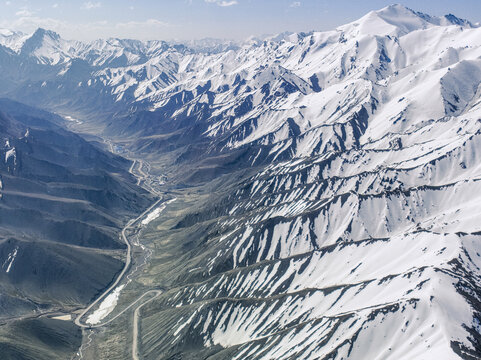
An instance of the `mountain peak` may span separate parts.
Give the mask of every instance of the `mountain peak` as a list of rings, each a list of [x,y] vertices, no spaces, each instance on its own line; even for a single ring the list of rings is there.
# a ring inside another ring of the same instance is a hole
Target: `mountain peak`
[[[400,4],[393,4],[376,11],[372,11],[358,20],[338,28],[347,32],[352,32],[370,35],[377,35],[381,36],[390,35],[399,37],[407,34],[413,31],[424,29],[434,26],[450,26],[455,25],[469,27],[475,27],[468,21],[457,17],[451,14],[440,17],[431,16],[427,14],[413,10]]]
[[[384,18],[392,19],[393,16],[397,16],[401,20],[402,17],[410,17],[419,18],[433,25],[441,26],[445,26],[456,25],[468,27],[474,27],[474,25],[470,22],[468,20],[459,18],[451,13],[440,17],[432,16],[425,13],[419,12],[404,6],[400,4],[393,4],[377,11],[376,12],[380,17]]]
[[[58,40],[60,39],[60,35],[57,33],[51,30],[48,30],[40,27],[32,34],[31,38],[33,38],[40,39],[45,37],[46,36],[54,40]]]
[[[65,41],[63,41],[59,34],[53,31],[42,28],[38,28],[32,35],[25,39],[20,49],[20,53],[26,56],[33,56],[41,63],[45,63],[56,64],[64,61],[67,57],[65,54]]]
[[[4,46],[14,51],[14,52],[18,52],[22,46],[24,42],[28,37],[29,36],[19,31],[13,31],[9,29],[5,29],[3,28],[1,29],[0,30],[0,45]]]
[[[383,12],[395,12],[399,13],[410,12],[415,13],[415,11],[403,5],[398,3],[394,3],[374,12],[380,13]]]
[[[469,21],[468,20],[459,18],[454,15],[450,13],[450,14],[445,15],[440,19],[443,19],[448,22],[452,25],[457,25],[467,27],[472,27],[470,28],[477,27],[477,26],[473,24]]]

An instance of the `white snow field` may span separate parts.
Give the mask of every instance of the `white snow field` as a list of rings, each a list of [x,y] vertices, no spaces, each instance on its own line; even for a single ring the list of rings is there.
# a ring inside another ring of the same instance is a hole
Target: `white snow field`
[[[87,319],[86,323],[93,325],[97,324],[114,310],[117,304],[120,293],[125,286],[126,285],[120,285],[110,294],[102,301],[98,309],[91,314]]]

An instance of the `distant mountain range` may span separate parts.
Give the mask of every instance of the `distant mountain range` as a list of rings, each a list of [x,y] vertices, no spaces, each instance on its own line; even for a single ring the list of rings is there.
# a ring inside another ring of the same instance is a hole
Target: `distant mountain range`
[[[481,359],[481,206],[481,27],[452,15],[434,17],[394,4],[329,32],[291,33],[240,42],[209,40],[182,44],[165,42],[110,39],[86,43],[65,40],[53,32],[39,28],[33,35],[0,30],[0,95],[80,120],[75,129],[120,141],[132,152],[153,162],[153,172],[167,177],[166,189],[179,191],[176,212],[165,211],[173,225],[151,228],[149,238],[162,237],[155,249],[163,253],[149,271],[149,281],[168,290],[143,308],[140,341],[144,359]],[[89,198],[89,192],[77,189],[84,180],[70,177],[50,195],[79,200],[97,215],[94,225],[110,219],[105,212],[113,205],[121,213],[138,210],[147,203],[146,195],[129,185],[124,161],[93,149],[81,139],[56,128],[63,120],[56,118],[54,134],[75,142],[76,164],[56,163],[55,176],[62,177],[71,166],[87,172],[86,179],[97,177],[97,172],[83,166],[97,158],[99,169],[111,169],[95,186],[104,195],[115,185],[120,198]],[[28,184],[13,185],[38,157],[65,161],[47,143],[41,124],[0,122],[0,135],[10,140],[0,151],[2,181],[0,211],[8,211],[8,191],[24,191]],[[4,270],[29,242],[14,238],[0,244],[0,260]],[[128,335],[115,333],[122,341],[92,346],[130,357]],[[108,222],[102,247],[115,248],[119,245],[108,238],[119,222]],[[114,272],[120,262],[105,257],[105,267]],[[41,182],[49,170],[33,167]],[[28,189],[47,191],[34,181]],[[29,136],[44,144],[37,151]],[[9,280],[14,271],[0,275]],[[93,278],[90,287],[99,289]]]

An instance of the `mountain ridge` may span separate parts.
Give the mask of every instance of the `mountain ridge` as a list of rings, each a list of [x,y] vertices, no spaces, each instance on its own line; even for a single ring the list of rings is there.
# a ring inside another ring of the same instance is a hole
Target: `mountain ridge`
[[[70,55],[74,58],[82,55],[83,49],[98,50],[99,46],[114,42],[133,45],[138,50],[142,50],[144,55],[160,44],[165,44],[171,46],[182,46],[190,51],[211,52],[216,52],[229,50],[230,48],[235,49],[249,43],[250,39],[237,41],[216,39],[209,38],[182,42],[183,41],[142,40],[118,38],[99,39],[86,42],[75,40],[63,40],[60,35],[54,31],[40,27],[31,34],[5,29],[0,29],[0,45],[7,47],[16,52],[22,51],[22,48],[28,40],[36,42],[35,46],[41,46],[40,40],[46,37],[57,41],[61,40],[70,45],[73,51]],[[397,27],[400,31],[405,30],[405,25],[403,21],[407,18],[411,21],[414,19],[420,19],[429,24],[437,26],[446,26],[455,25],[469,27],[473,28],[478,26],[465,19],[459,18],[452,14],[436,17],[428,15],[424,13],[415,11],[400,4],[394,4],[376,11],[372,11],[363,17],[351,23],[358,25],[374,15],[385,22]],[[253,41],[260,42],[267,40],[275,42],[285,40],[290,36],[303,37],[311,33],[303,33],[285,32],[280,34],[266,35],[258,37],[252,37]],[[25,51],[27,55],[31,55],[30,51]],[[397,18],[399,22],[394,21],[393,18]],[[349,24],[338,27],[347,26]]]

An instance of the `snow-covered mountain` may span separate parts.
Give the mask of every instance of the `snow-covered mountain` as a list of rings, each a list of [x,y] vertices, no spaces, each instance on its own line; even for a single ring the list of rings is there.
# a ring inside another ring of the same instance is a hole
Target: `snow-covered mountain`
[[[155,248],[169,248],[154,257],[142,284],[155,282],[168,290],[143,308],[140,340],[144,358],[281,359],[477,359],[481,357],[480,325],[481,321],[481,197],[481,28],[455,16],[433,17],[394,4],[332,31],[280,35],[238,43],[211,41],[186,44],[109,39],[88,43],[66,41],[50,31],[40,30],[31,35],[2,31],[0,37],[0,80],[5,81],[1,94],[82,119],[85,126],[102,126],[105,135],[123,139],[130,150],[147,156],[167,173],[170,186],[203,192],[194,206],[180,193],[174,207],[150,229],[149,239],[162,238]],[[110,346],[121,354],[130,354],[129,348]]]

